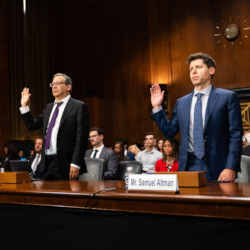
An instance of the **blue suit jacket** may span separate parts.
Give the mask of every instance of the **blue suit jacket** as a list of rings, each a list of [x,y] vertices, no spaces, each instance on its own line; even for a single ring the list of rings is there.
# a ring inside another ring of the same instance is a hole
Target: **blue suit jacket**
[[[208,100],[205,118],[204,134],[205,144],[205,159],[209,173],[212,179],[216,180],[223,169],[227,168],[239,171],[241,155],[242,141],[242,122],[240,106],[237,96],[233,91],[222,89],[212,87],[210,95]],[[181,139],[179,151],[179,171],[185,171],[187,166],[189,130],[191,102],[192,102],[193,92],[177,100],[170,122],[168,121],[163,110],[151,115],[166,138],[173,137],[179,132],[180,132]]]

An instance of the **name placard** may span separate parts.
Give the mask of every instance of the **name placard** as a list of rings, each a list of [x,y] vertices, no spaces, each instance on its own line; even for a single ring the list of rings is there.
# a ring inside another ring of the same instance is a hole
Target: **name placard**
[[[179,191],[177,174],[129,174],[128,177],[128,190],[138,190],[157,191],[173,191],[175,192]]]

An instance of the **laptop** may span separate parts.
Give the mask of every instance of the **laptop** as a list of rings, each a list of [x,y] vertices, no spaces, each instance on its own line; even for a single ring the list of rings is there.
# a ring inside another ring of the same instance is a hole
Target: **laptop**
[[[5,170],[12,172],[24,171],[28,171],[29,167],[28,169],[28,160],[20,161],[22,160],[9,160],[7,169]]]

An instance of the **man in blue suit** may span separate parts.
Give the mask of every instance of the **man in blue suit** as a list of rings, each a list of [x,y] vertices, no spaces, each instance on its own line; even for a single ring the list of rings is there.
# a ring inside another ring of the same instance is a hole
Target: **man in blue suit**
[[[230,182],[235,180],[236,173],[239,169],[240,165],[242,141],[242,122],[240,106],[236,93],[225,89],[216,88],[211,84],[216,68],[216,64],[213,58],[206,54],[202,53],[197,53],[189,56],[188,61],[190,78],[194,88],[193,92],[185,96],[178,99],[174,108],[172,116],[170,120],[168,120],[161,106],[163,100],[164,92],[160,88],[158,84],[153,85],[150,90],[151,94],[151,101],[153,108],[153,118],[162,132],[167,137],[174,137],[179,131],[181,139],[179,151],[179,171],[205,171],[208,181],[215,181]]]

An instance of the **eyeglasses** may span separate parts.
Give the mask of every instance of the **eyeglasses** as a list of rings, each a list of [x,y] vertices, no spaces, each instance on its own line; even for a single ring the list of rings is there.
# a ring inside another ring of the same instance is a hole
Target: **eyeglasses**
[[[90,135],[88,139],[91,140],[89,139],[94,138],[98,136],[99,135],[92,135],[91,137]]]
[[[49,87],[53,88],[51,87],[55,86],[58,86],[66,83],[64,82],[51,82],[53,83],[49,83]]]

